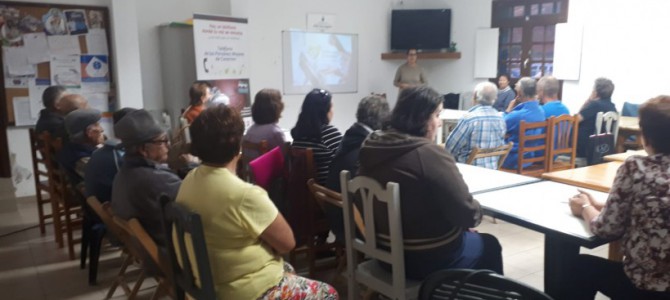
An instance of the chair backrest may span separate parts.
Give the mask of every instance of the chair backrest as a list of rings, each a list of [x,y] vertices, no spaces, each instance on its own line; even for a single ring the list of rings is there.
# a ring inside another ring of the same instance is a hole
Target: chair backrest
[[[636,104],[628,102],[624,102],[623,107],[621,112],[621,116],[639,117],[639,108],[640,104]]]
[[[137,253],[141,253],[140,257],[145,257],[145,259],[150,259],[153,264],[158,267],[158,269],[162,274],[159,276],[169,276],[171,269],[166,265],[164,260],[161,259],[161,254],[158,246],[155,242],[149,235],[138,220],[135,218],[126,221],[115,216],[114,220],[120,228],[130,235],[132,241],[128,247],[136,247],[135,250]]]
[[[596,135],[603,133],[602,128],[603,122],[605,125],[605,133],[612,134],[616,143],[617,139],[619,123],[619,113],[611,111],[606,113],[602,112],[598,112],[596,117],[595,132]]]
[[[552,298],[544,293],[534,288],[520,282],[507,278],[488,270],[454,269],[436,271],[425,279],[421,287],[419,295],[419,300],[474,299],[507,299],[511,300],[516,299],[551,300]]]
[[[284,175],[284,162],[285,164],[284,156],[279,145],[273,149],[261,155],[248,163],[251,175],[254,179],[254,183],[268,191],[273,180]]]
[[[475,146],[472,150],[466,161],[467,165],[468,164],[474,165],[476,160],[481,158],[492,157],[498,157],[497,169],[501,169],[500,168],[508,155],[510,151],[513,146],[513,142],[494,148],[481,149]]]
[[[268,144],[267,140],[262,140],[258,143],[255,143],[247,141],[243,141],[241,148],[242,155],[238,163],[238,173],[239,177],[248,182],[253,182],[252,172],[250,170],[249,163],[253,160],[264,154],[270,150]]]
[[[324,217],[323,213],[316,215],[320,212],[307,186],[307,181],[311,178],[316,178],[316,167],[314,161],[312,148],[302,148],[290,147],[289,151],[288,176],[286,189],[287,193],[286,197],[287,221],[291,226],[295,236],[297,245],[302,245],[311,233],[312,231],[310,227],[318,217]]]
[[[399,184],[392,182],[388,182],[385,188],[374,179],[364,176],[357,176],[351,180],[349,172],[345,170],[340,173],[340,178],[343,194],[343,201],[347,257],[347,274],[350,279],[349,290],[353,293],[356,282],[371,282],[377,286],[386,286],[386,291],[392,291],[392,295],[405,295],[406,282],[405,273],[403,236],[400,209]],[[355,252],[362,252],[366,256],[390,264],[392,268],[392,285],[388,286],[380,279],[368,276],[365,272],[357,272],[358,258]],[[387,208],[390,243],[388,250],[378,247],[378,237],[375,231],[374,201],[384,202]],[[354,200],[360,200],[362,207],[365,230],[365,239],[358,238],[355,231],[354,218]]]
[[[519,127],[519,134],[518,157],[517,172],[521,174],[540,175],[545,172],[546,172],[548,164],[546,154],[550,136],[548,132],[548,121],[536,122],[526,122],[522,120]],[[525,171],[524,169],[529,169]]]
[[[38,135],[33,128],[29,128],[29,137],[31,149],[32,162],[34,178],[38,192],[39,193],[39,188],[41,183],[46,181],[48,182],[48,169],[47,161],[45,158],[45,154],[44,141],[38,137]]]
[[[47,172],[49,180],[50,190],[50,196],[54,197],[54,199],[62,205],[73,207],[81,205],[84,200],[76,199],[80,195],[69,183],[68,176],[64,168],[57,163],[56,158],[56,153],[60,152],[63,146],[63,142],[61,138],[52,139],[48,132],[43,132],[38,139],[44,141],[44,152],[44,160],[49,163],[47,166]]]
[[[308,186],[314,198],[317,202],[322,207],[326,205],[332,205],[341,209],[343,209],[342,196],[340,193],[331,190],[323,186],[318,184],[314,178],[308,179]],[[354,219],[356,227],[364,239],[365,237],[365,226],[360,212],[356,206],[354,206]]]
[[[548,124],[550,133],[549,144],[547,152],[548,168],[548,172],[553,171],[555,157],[562,154],[570,157],[569,164],[569,169],[574,168],[575,164],[579,122],[577,116],[563,115],[552,117],[548,120],[549,124]]]
[[[168,254],[172,271],[172,280],[175,284],[177,299],[185,299],[185,293],[196,299],[215,299],[216,296],[202,223],[200,215],[192,212],[171,200],[166,194],[159,197],[162,208],[161,218],[167,239]],[[191,260],[190,253],[195,261]],[[179,252],[174,248],[178,246]]]

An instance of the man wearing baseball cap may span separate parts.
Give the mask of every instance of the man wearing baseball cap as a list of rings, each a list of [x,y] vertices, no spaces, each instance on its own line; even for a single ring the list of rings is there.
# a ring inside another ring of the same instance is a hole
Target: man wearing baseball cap
[[[56,160],[66,172],[71,185],[78,191],[81,190],[86,165],[92,154],[104,141],[103,129],[100,125],[101,114],[99,111],[91,109],[77,109],[65,115],[64,124],[69,138],[64,143],[61,151],[57,153]]]
[[[117,216],[123,219],[137,218],[147,232],[159,246],[166,247],[166,241],[160,221],[161,207],[158,198],[163,193],[174,199],[182,180],[169,170],[166,165],[169,142],[166,132],[151,116],[146,110],[141,109],[128,113],[114,125],[115,136],[121,140],[121,147],[125,148],[124,162],[114,179],[112,186],[112,209]]]

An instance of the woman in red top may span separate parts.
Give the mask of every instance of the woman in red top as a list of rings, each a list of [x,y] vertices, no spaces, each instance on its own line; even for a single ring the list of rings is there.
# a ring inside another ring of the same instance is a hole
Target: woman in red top
[[[211,86],[208,82],[202,81],[197,81],[192,84],[189,90],[190,105],[182,115],[188,122],[190,124],[196,119],[205,108],[205,104],[208,102],[211,97]]]

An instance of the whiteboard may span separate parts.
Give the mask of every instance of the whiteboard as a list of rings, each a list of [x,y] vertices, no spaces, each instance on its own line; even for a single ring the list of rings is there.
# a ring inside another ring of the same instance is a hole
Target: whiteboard
[[[579,80],[580,76],[582,49],[583,28],[581,25],[577,25],[566,23],[556,24],[555,35],[554,57],[553,76],[559,79],[566,80]]]
[[[475,49],[474,78],[495,78],[497,74],[498,45],[499,33],[499,28],[485,28],[483,29],[477,29],[476,34]]]

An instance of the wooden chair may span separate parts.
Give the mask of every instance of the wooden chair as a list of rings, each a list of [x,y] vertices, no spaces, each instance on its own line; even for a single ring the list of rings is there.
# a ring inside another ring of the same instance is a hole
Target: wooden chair
[[[555,117],[551,117],[548,121],[549,133],[549,142],[546,153],[548,167],[547,172],[569,169],[575,168],[577,141],[579,125],[578,116],[563,115]],[[560,155],[564,156],[567,161],[555,159]]]
[[[316,183],[316,179],[310,178],[307,184],[312,195],[321,209],[323,209],[327,216],[329,216],[327,210],[331,207],[335,209],[341,213],[343,208],[342,199],[341,194]],[[336,236],[338,232],[342,235],[344,234],[344,229],[339,230],[334,228],[336,226],[343,226],[344,222],[342,215],[337,215],[339,219],[329,218],[330,229],[336,234],[335,246],[337,250],[337,259],[338,263],[335,274],[335,279],[343,272],[346,265],[346,257],[343,252],[345,236]],[[359,235],[364,238],[365,226],[359,210],[354,206],[354,217],[357,230]],[[310,270],[315,270],[316,268],[315,262],[313,259],[310,263]]]
[[[195,299],[215,299],[216,295],[209,260],[205,236],[200,215],[192,212],[181,205],[176,203],[166,195],[162,195],[158,198],[162,208],[161,213],[161,218],[167,240],[167,245],[171,268],[172,280],[175,284],[175,292],[177,300],[184,300],[186,294]],[[178,251],[174,248],[178,246]]]
[[[546,121],[529,123],[522,120],[519,126],[519,141],[517,155],[518,153],[517,165],[516,169],[501,169],[504,171],[512,172],[524,175],[536,177],[540,177],[542,173],[547,172],[548,163],[547,160],[547,146],[549,143],[548,122]]]
[[[29,128],[29,135],[31,150],[33,171],[35,184],[36,196],[40,232],[43,236],[46,232],[46,222],[53,219],[53,214],[45,212],[45,206],[51,206],[51,198],[50,193],[51,189],[49,181],[48,170],[47,164],[50,163],[45,158],[44,140],[39,138],[38,135],[33,128]]]
[[[348,287],[348,296],[355,299],[359,292],[359,283],[364,285],[392,299],[416,299],[421,282],[409,280],[405,278],[404,245],[400,207],[399,184],[391,182],[387,183],[385,189],[375,180],[365,176],[360,176],[350,179],[349,171],[341,171],[340,177],[343,194],[343,202],[346,240]],[[378,235],[376,231],[376,226],[365,226],[365,239],[357,238],[354,218],[354,198],[361,201],[365,224],[375,224],[374,202],[378,201],[386,203],[388,217],[389,239],[389,250],[378,248]],[[381,267],[377,261],[385,262],[391,265],[393,269],[390,273]],[[357,253],[361,253],[368,257],[374,259],[361,263]]]
[[[253,177],[252,173],[249,168],[249,162],[270,150],[268,144],[267,140],[262,140],[258,143],[254,143],[247,141],[243,141],[241,149],[242,155],[238,163],[237,170],[238,168],[238,176],[244,180],[248,182],[253,182]]]
[[[498,157],[497,169],[500,169],[510,151],[513,146],[513,142],[497,147],[493,148],[481,149],[475,146],[472,150],[466,161],[466,164],[474,165],[475,160],[482,158],[491,157]]]
[[[120,269],[107,294],[105,299],[111,298],[116,290],[120,285],[128,299],[133,299],[130,296],[132,292],[128,282],[128,267],[130,266],[139,259],[138,254],[134,252],[132,247],[127,246],[131,240],[129,235],[124,233],[123,229],[114,222],[114,216],[109,202],[103,203],[101,204],[95,196],[87,197],[87,203],[91,208],[100,218],[105,225],[108,231],[123,244],[122,255],[125,256]],[[90,283],[92,275],[97,277],[97,263],[99,256],[97,258],[93,253],[90,255],[89,278]],[[90,247],[92,253],[94,250],[94,246]]]
[[[171,282],[169,279],[171,276],[171,269],[166,264],[165,259],[162,260],[160,250],[154,241],[145,230],[141,224],[137,219],[133,218],[126,222],[126,224],[132,236],[139,246],[138,252],[143,252],[153,265],[157,266],[159,272],[155,275],[158,285],[151,298],[153,300],[159,299],[168,294],[174,298],[174,290]],[[117,224],[125,222],[117,218],[115,220]],[[146,261],[144,265],[146,266]]]
[[[306,253],[309,265],[309,277],[313,277],[315,269],[315,262],[317,253],[334,249],[335,245],[326,241],[330,227],[324,213],[313,198],[308,188],[307,183],[309,179],[316,178],[316,166],[314,161],[312,148],[302,148],[290,147],[289,152],[289,166],[287,187],[287,219],[295,235],[297,248],[292,251],[290,255],[290,260],[293,265],[296,259],[296,254]]]
[[[55,154],[61,150],[63,144],[60,138],[54,140],[49,138],[48,133],[45,132],[45,151],[45,155],[44,159],[48,162],[54,162],[47,164],[47,172],[49,177],[50,187],[50,196],[52,203],[52,211],[56,241],[61,249],[66,243],[68,249],[68,253],[71,260],[75,259],[75,254],[74,245],[81,242],[81,238],[74,238],[74,231],[81,228],[82,222],[82,204],[80,200],[75,197],[79,192],[72,189],[64,169],[55,162]],[[65,237],[65,242],[63,239],[63,234]]]
[[[144,281],[148,275],[145,260],[152,259],[149,253],[143,246],[141,242],[130,227],[129,222],[113,215],[113,222],[120,231],[120,235],[119,236],[128,250],[137,260],[142,266],[139,276],[129,294],[127,293],[128,299],[135,299]],[[109,296],[113,295],[113,291],[109,290],[108,295]],[[144,237],[150,239],[148,235]],[[155,248],[157,253],[157,247]]]
[[[423,283],[421,287],[419,299],[424,300],[469,299],[498,299],[521,300],[525,299],[548,300],[553,299],[544,293],[530,286],[487,270],[455,269],[438,271],[428,276]]]

